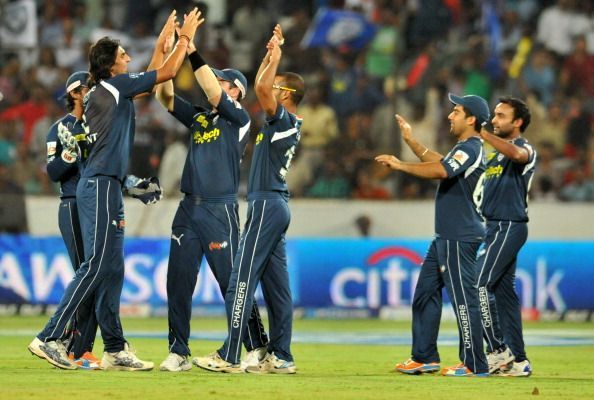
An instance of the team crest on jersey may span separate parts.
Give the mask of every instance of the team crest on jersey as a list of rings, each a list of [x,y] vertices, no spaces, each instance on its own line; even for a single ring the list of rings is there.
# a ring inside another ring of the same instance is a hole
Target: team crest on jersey
[[[255,144],[257,145],[262,141],[264,136],[262,132],[259,132],[261,133],[257,133],[259,134],[257,135]]]
[[[224,242],[210,242],[209,245],[209,250],[212,251],[225,249],[228,245],[228,242],[226,241],[222,241]]]

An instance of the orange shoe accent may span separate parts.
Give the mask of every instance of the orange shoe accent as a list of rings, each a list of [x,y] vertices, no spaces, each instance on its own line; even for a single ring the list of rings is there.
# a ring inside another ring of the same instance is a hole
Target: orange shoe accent
[[[69,353],[68,358],[76,364],[81,369],[93,370],[97,370],[101,368],[101,361],[97,358],[90,352],[86,352],[79,358],[74,359],[74,353]]]
[[[438,363],[420,363],[415,361],[411,359],[409,359],[404,362],[397,364],[395,368],[398,371],[407,374],[413,374],[432,373],[437,371],[441,368]]]

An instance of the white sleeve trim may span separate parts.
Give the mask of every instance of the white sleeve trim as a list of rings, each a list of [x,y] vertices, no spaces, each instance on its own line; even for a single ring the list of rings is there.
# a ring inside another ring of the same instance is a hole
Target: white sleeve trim
[[[239,132],[239,141],[241,142],[245,136],[249,131],[250,125],[251,125],[251,121],[248,121],[247,124],[242,127],[240,127]]]
[[[112,85],[104,81],[101,81],[100,84],[112,94],[117,104],[119,103],[119,96],[120,94],[117,88],[116,88]]]
[[[291,129],[284,131],[280,132],[276,132],[273,136],[271,140],[271,142],[275,142],[274,141],[283,139],[292,135],[298,132],[297,128],[291,128]]]

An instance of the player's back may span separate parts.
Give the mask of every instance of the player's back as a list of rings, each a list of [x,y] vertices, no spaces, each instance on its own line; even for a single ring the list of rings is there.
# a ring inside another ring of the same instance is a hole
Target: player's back
[[[301,119],[290,113],[283,106],[278,105],[276,114],[266,120],[261,132],[257,134],[248,183],[248,193],[267,191],[276,191],[288,194],[288,188],[285,179],[301,135]]]
[[[436,196],[435,219],[435,228],[436,236],[441,238],[461,241],[474,242],[482,241],[484,234],[484,222],[480,210],[483,192],[482,183],[482,176],[485,168],[481,138],[474,136],[456,144],[453,148],[443,159],[442,163],[448,172],[448,178],[442,180],[439,185]]]
[[[485,174],[483,210],[483,215],[488,220],[500,220],[522,222],[528,222],[528,192],[535,169],[537,156],[536,152],[523,137],[519,137],[512,141],[515,145],[526,148],[530,154],[527,164],[515,163],[501,153],[494,151],[487,156],[487,168]]]
[[[134,140],[135,120],[135,114],[133,99],[135,95],[152,90],[156,79],[156,71],[136,74],[131,73],[121,74],[101,81],[91,89],[85,98],[85,107],[84,116],[85,122],[88,126],[88,132],[94,143],[88,158],[82,176],[89,177],[99,175],[112,176],[122,181],[127,171],[132,144]]]

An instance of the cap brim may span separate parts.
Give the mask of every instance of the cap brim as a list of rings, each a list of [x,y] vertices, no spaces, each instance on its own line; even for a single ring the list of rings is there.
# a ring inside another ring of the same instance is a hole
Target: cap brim
[[[460,96],[455,95],[451,93],[449,93],[448,96],[450,102],[457,105],[463,105],[464,101],[462,97]]]
[[[224,71],[215,68],[211,68],[211,69],[215,75],[216,76],[226,81],[231,81],[230,77],[226,75]]]

